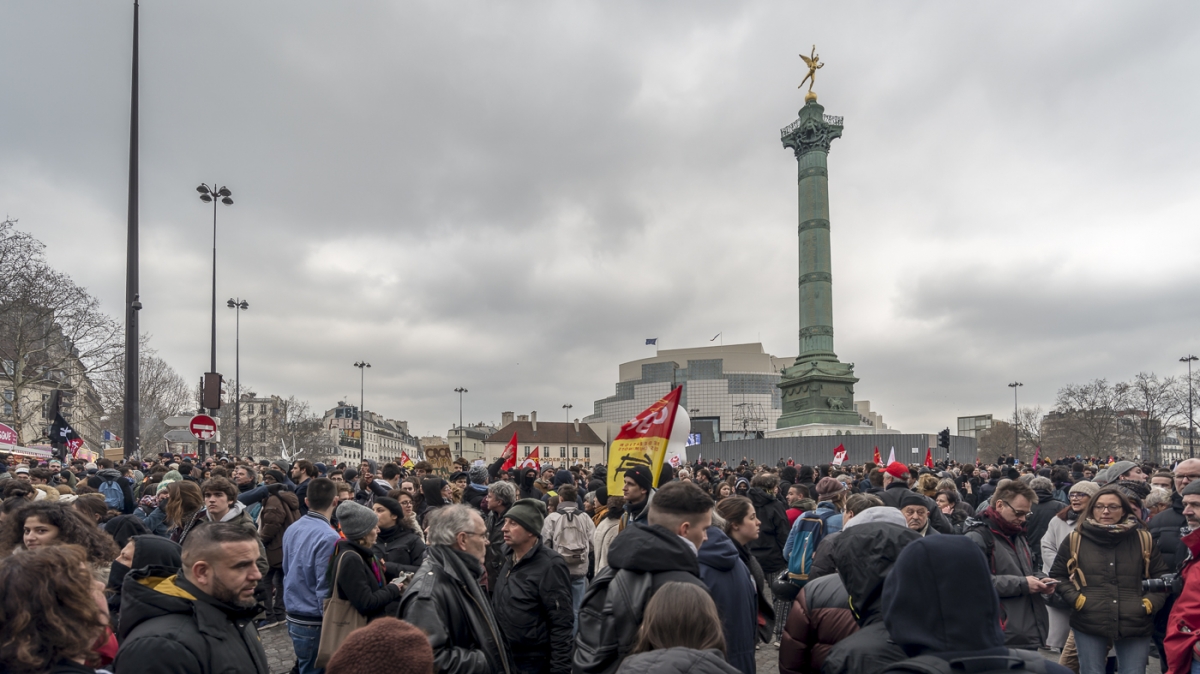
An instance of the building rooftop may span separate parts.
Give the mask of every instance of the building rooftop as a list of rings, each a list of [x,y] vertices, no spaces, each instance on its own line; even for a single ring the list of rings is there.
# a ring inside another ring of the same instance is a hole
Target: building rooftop
[[[500,442],[507,443],[516,431],[519,444],[550,446],[589,445],[603,445],[604,441],[586,424],[579,424],[577,429],[575,423],[559,422],[551,422],[513,421],[488,437],[485,441],[491,443]],[[536,431],[533,430],[536,422]]]

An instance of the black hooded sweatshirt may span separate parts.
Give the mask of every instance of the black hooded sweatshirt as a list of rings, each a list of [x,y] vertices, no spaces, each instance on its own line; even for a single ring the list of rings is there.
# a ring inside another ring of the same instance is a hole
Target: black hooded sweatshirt
[[[997,669],[1003,668],[1004,657],[1041,658],[1036,652],[1010,651],[1005,645],[1004,633],[1000,628],[1001,611],[998,597],[990,582],[991,574],[986,557],[973,542],[961,536],[936,536],[917,540],[903,550],[884,584],[882,597],[883,621],[893,642],[902,648],[906,657],[931,656],[948,661],[966,657],[997,657]],[[1064,674],[1071,670],[1051,662],[1045,662],[1046,672]]]
[[[119,626],[119,617],[124,579],[132,569],[142,569],[148,567],[158,567],[177,570],[182,566],[180,545],[164,537],[146,534],[134,536],[130,539],[135,544],[131,568],[114,561],[111,566],[107,589],[112,593],[108,598],[112,626]]]

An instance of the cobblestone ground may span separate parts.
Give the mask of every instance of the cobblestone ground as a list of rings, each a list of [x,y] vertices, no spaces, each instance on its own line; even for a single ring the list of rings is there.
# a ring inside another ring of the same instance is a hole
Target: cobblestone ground
[[[279,625],[260,631],[260,637],[267,655],[271,674],[286,674],[291,671],[295,661],[294,652],[291,640],[288,634],[286,623],[280,623]]]
[[[778,651],[775,647],[764,644],[760,646],[756,653],[757,673],[762,674],[774,674],[778,672]],[[1146,670],[1146,674],[1161,674],[1159,659],[1150,656]],[[1043,650],[1039,654],[1057,663],[1058,654]]]

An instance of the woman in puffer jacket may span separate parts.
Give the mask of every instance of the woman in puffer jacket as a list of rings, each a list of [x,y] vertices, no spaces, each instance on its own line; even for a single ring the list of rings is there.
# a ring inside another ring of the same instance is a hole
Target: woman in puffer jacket
[[[1128,498],[1115,486],[1101,489],[1091,499],[1074,530],[1062,541],[1051,570],[1051,576],[1059,582],[1055,591],[1073,608],[1070,624],[1074,634],[1081,674],[1104,674],[1110,644],[1115,645],[1119,674],[1141,674],[1145,669],[1152,642],[1154,615],[1165,603],[1167,593],[1143,591],[1141,582],[1148,578],[1158,578],[1167,573],[1168,567]]]
[[[1069,494],[1069,506],[1063,509],[1050,521],[1040,543],[1043,563],[1042,571],[1049,576],[1061,544],[1077,526],[1080,515],[1086,511],[1090,497],[1099,491],[1099,486],[1092,482],[1080,482],[1071,487]],[[1058,607],[1054,601],[1049,606],[1049,630],[1046,644],[1049,648],[1061,651],[1066,643],[1070,630],[1069,622],[1071,614],[1069,607]]]

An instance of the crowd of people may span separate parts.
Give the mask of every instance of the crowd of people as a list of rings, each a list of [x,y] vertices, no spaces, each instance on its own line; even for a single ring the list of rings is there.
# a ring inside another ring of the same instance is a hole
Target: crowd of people
[[[1183,460],[1171,470],[1126,460],[975,464],[819,466],[712,461],[653,471],[640,463],[613,477],[614,493],[605,466],[511,470],[459,460],[450,475],[438,475],[430,464],[322,463],[163,455],[151,461],[0,461],[0,674],[101,671],[162,673],[270,672],[261,634],[285,629],[295,653],[295,673],[573,674],[650,672],[755,673],[765,651],[783,674],[1022,670],[1053,672],[1141,674],[1152,656],[1170,674],[1200,674],[1200,459]]]

